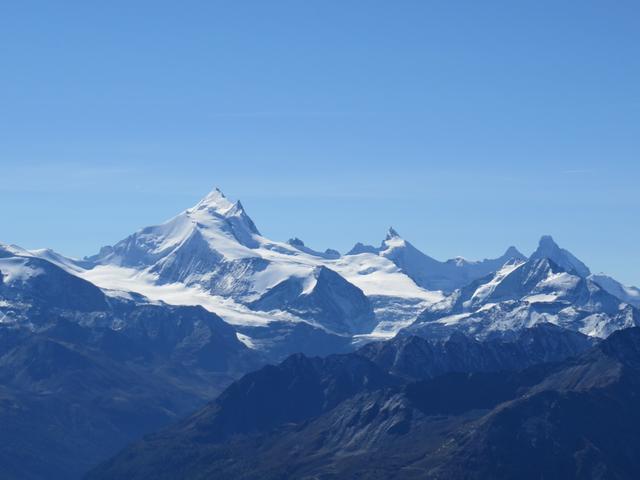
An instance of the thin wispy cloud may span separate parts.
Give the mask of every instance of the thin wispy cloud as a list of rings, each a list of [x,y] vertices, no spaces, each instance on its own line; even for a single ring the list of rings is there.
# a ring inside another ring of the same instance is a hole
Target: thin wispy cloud
[[[372,116],[377,114],[373,112],[334,111],[256,111],[252,112],[211,112],[206,115],[211,118],[312,118],[316,117],[321,118],[365,116]]]
[[[39,192],[43,193],[74,189],[94,188],[103,186],[107,188],[106,181],[121,179],[126,176],[130,176],[136,172],[136,168],[119,165],[97,165],[74,163],[61,163],[49,162],[16,166],[6,169],[0,179],[0,190],[8,192]]]
[[[584,168],[586,169],[574,169],[566,170],[562,171],[563,174],[568,175],[588,175],[595,174],[597,170],[593,169],[588,169]]]

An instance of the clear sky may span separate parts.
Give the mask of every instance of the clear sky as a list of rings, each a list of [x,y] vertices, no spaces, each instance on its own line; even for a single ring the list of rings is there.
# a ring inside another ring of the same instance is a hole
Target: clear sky
[[[389,224],[426,253],[441,259],[461,255],[472,259],[497,255],[513,243],[528,255],[541,234],[548,233],[596,270],[610,273],[626,283],[640,284],[640,193],[640,3],[635,0],[567,1],[292,0],[166,1],[32,1],[0,2],[0,241],[32,248],[48,246],[68,255],[83,257],[145,225],[157,223],[190,206],[217,184],[231,198],[239,198],[264,234],[280,241],[298,235],[312,247],[346,250],[356,241],[379,244]]]

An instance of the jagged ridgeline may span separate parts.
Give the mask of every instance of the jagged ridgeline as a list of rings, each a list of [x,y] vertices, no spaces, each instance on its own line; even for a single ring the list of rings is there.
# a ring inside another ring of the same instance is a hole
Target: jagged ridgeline
[[[640,470],[640,415],[637,411],[637,398],[640,393],[640,327],[618,331],[594,347],[587,336],[555,327],[540,326],[523,331],[511,340],[477,342],[459,337],[436,343],[409,336],[364,348],[356,353],[319,359],[295,355],[276,367],[267,367],[233,384],[217,400],[176,425],[135,444],[90,472],[88,480],[123,478],[134,480],[187,478],[264,479],[300,478],[445,479],[635,478]]]
[[[496,387],[497,397],[457,407],[455,419],[443,429],[462,435],[466,419],[456,415],[467,407],[491,409],[544,380],[538,373],[512,377],[515,383],[501,384],[494,371],[517,371],[578,355],[615,332],[639,325],[640,291],[603,274],[594,275],[583,262],[545,235],[529,258],[511,246],[497,259],[440,261],[426,255],[391,229],[378,247],[359,243],[344,255],[330,248],[314,250],[297,237],[282,243],[263,236],[240,202],[231,202],[217,188],[195,205],[160,225],[147,227],[83,260],[72,259],[48,249],[29,251],[16,246],[0,246],[0,477],[10,479],[76,479],[136,439],[175,423],[201,407],[206,423],[188,420],[207,455],[237,454],[226,435],[267,435],[266,429],[319,419],[340,423],[339,416],[359,412],[353,427],[335,424],[335,436],[324,423],[301,443],[301,455],[308,455],[306,440],[333,442],[337,452],[359,447],[375,453],[376,434],[366,425],[379,423],[383,405],[428,402],[421,391],[453,398],[453,392],[475,392]],[[415,405],[375,427],[401,435],[412,424],[401,415],[419,416],[426,413]],[[246,471],[268,478],[266,458],[280,450],[254,451],[265,463]],[[274,448],[290,448],[298,440],[288,435],[274,438]],[[231,462],[225,472],[233,479],[239,464]],[[362,441],[347,445],[347,437],[358,432]],[[266,364],[282,364],[242,377]],[[369,402],[374,410],[361,411],[360,402]],[[459,380],[472,371],[472,385]],[[214,460],[203,470],[220,467]],[[356,472],[341,464],[347,476]],[[311,467],[309,476],[324,473]]]

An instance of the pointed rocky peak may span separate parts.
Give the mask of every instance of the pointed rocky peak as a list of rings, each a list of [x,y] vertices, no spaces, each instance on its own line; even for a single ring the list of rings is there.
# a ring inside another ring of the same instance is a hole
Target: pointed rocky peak
[[[387,241],[395,239],[399,239],[401,238],[397,231],[392,227],[389,227],[385,239]]]
[[[335,273],[334,271],[323,265],[322,265],[315,267],[312,274],[315,278],[319,278],[323,276],[329,276],[333,273]]]
[[[259,231],[252,220],[247,214],[241,202],[239,201],[233,202],[225,196],[221,190],[217,187],[208,194],[194,207],[186,211],[187,215],[195,217],[203,225],[207,225],[210,219],[222,217],[230,222],[233,233],[240,242],[247,246],[253,248],[258,245],[250,238],[253,235],[260,235]]]
[[[340,253],[333,249],[327,249],[323,252],[320,252],[307,247],[303,241],[297,237],[295,237],[288,240],[287,243],[291,246],[300,251],[317,257],[329,259],[336,259],[340,257]]]
[[[541,237],[537,250],[531,255],[530,260],[535,260],[543,258],[549,259],[563,269],[569,272],[573,272],[582,277],[586,277],[590,275],[590,271],[588,267],[567,250],[560,247],[549,234]]]
[[[368,253],[377,254],[379,253],[380,249],[371,245],[366,245],[358,241],[351,250],[346,253],[346,255],[356,255],[364,253]]]
[[[550,235],[543,235],[540,239],[536,251],[531,255],[531,259],[547,258],[553,260],[564,258],[568,260],[571,257],[576,258],[569,252],[561,248]],[[561,264],[556,261],[555,263]]]
[[[389,227],[384,239],[381,243],[380,247],[376,247],[358,242],[344,255],[356,255],[365,253],[369,253],[378,255],[380,254],[385,255],[398,248],[409,245],[399,234],[393,227]],[[382,252],[388,252],[385,254]]]
[[[559,245],[555,241],[551,235],[542,235],[539,241],[538,250],[547,251],[559,251],[560,249]]]
[[[290,239],[286,242],[290,245],[296,248],[300,248],[305,247],[305,245],[303,241],[297,237],[295,237]]]
[[[305,293],[310,293],[318,288],[318,284],[322,286],[331,283],[341,283],[347,284],[348,282],[341,276],[336,272],[323,265],[314,268],[311,276],[314,280],[313,284],[311,284],[307,281],[305,288]]]
[[[236,206],[239,202],[235,204],[228,199],[220,189],[217,186],[215,189],[208,193],[205,197],[200,200],[192,210],[213,210],[220,214],[225,215]]]
[[[381,251],[390,251],[403,248],[411,245],[402,238],[398,232],[392,227],[389,228],[383,241],[380,248]]]
[[[327,294],[333,295],[336,294],[340,296],[354,294],[358,296],[360,300],[365,301],[365,296],[361,289],[351,283],[335,271],[323,265],[314,268],[310,276],[315,281],[309,282],[308,278],[305,279],[304,294],[315,293],[321,291],[322,295]]]
[[[339,251],[338,251],[334,249],[328,248],[324,251],[324,256],[325,254],[326,258],[333,258],[335,259],[340,258],[341,255]]]
[[[230,209],[226,211],[225,216],[228,217],[237,217],[247,219],[253,224],[246,212],[240,200],[239,200],[234,203]],[[255,225],[252,226],[255,228]]]
[[[505,252],[502,257],[503,258],[507,260],[525,260],[528,258],[523,254],[514,246],[510,246]]]

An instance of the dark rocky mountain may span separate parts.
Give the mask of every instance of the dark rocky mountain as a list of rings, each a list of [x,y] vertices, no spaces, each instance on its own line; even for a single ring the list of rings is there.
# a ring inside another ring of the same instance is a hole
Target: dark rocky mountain
[[[129,441],[176,420],[202,403],[204,396],[181,387],[169,374],[149,374],[148,370],[115,361],[92,350],[43,335],[11,332],[12,336],[21,335],[21,339],[11,338],[12,348],[7,348],[6,332],[2,330],[3,354],[0,358],[0,421],[3,427],[0,433],[0,476],[7,479],[77,479],[96,462],[111,455]]]
[[[265,325],[254,326],[250,325],[239,325],[235,326],[238,332],[250,338],[253,345],[268,361],[275,363],[283,360],[292,354],[304,352],[308,356],[325,356],[336,353],[346,353],[354,350],[352,337],[348,335],[339,335],[304,322],[295,322],[275,321]]]
[[[439,341],[406,334],[401,335],[387,342],[374,342],[363,347],[356,353],[369,359],[386,371],[407,380],[421,380],[435,377],[450,372],[479,372],[523,369],[536,364],[558,361],[578,354],[593,346],[596,340],[579,333],[560,328],[551,324],[539,324],[532,328],[522,330],[513,336],[479,341],[460,333],[454,333],[449,338]]]
[[[640,393],[640,329],[634,328],[614,333],[608,339],[576,359],[565,363],[548,374],[543,380],[523,394],[504,403],[479,419],[471,428],[460,431],[455,442],[442,452],[442,457],[435,463],[424,462],[435,475],[451,478],[507,478],[517,476],[521,478],[637,478],[640,473],[640,415],[637,408],[637,400]]]
[[[0,263],[0,422],[0,477],[8,479],[78,479],[90,466],[114,453],[128,442],[175,421],[213,398],[234,379],[264,363],[263,357],[239,341],[235,330],[215,315],[199,307],[177,307],[158,302],[153,303],[138,295],[127,294],[107,295],[97,287],[42,259],[17,255],[15,251],[2,249]]]
[[[379,368],[372,362],[362,357],[346,355],[334,355],[324,358],[311,358],[296,353],[277,366],[267,366],[256,372],[247,375],[227,388],[215,401],[183,423],[184,428],[206,435],[209,441],[219,441],[236,435],[269,430],[284,423],[304,421],[332,409],[342,401],[358,392],[375,390],[395,384],[397,380]]]
[[[640,352],[635,345],[640,336],[640,330],[625,331],[593,348],[591,341],[573,332],[558,332],[557,327],[541,326],[530,332],[523,332],[519,338],[503,342],[506,353],[495,354],[500,348],[497,341],[481,343],[459,337],[434,345],[424,339],[409,337],[367,346],[355,353],[314,360],[296,355],[276,367],[268,367],[247,376],[232,385],[214,402],[179,424],[133,445],[89,474],[88,479],[126,478],[195,479],[214,477],[234,479],[267,478],[469,478],[490,478],[477,476],[473,468],[460,473],[455,469],[457,460],[467,450],[455,448],[480,426],[513,403],[559,391],[574,390],[578,396],[598,387],[597,378],[616,376],[623,364],[640,368]],[[552,358],[561,362],[540,364],[521,370],[522,366],[530,363],[525,352],[546,355],[548,341],[554,342]],[[502,442],[493,446],[508,449],[510,434],[503,431]],[[464,359],[460,356],[470,344],[475,351],[471,360]],[[514,478],[514,471],[497,471],[497,478]],[[520,414],[526,425],[529,413],[525,408]],[[622,350],[615,343],[631,344]],[[565,340],[550,340],[557,335]],[[583,382],[588,375],[594,379]]]

